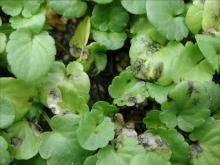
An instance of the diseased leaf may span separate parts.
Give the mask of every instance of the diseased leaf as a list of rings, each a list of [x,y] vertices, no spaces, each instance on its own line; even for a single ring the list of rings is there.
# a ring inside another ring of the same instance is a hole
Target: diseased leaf
[[[131,70],[129,69],[126,70],[120,73],[120,75],[115,77],[113,80],[111,85],[110,85],[108,90],[110,95],[114,100],[113,102],[119,106],[123,106],[125,105],[129,106],[133,106],[136,104],[144,102],[145,100],[149,95],[146,88],[146,83],[135,78]]]
[[[160,118],[162,122],[166,124],[168,128],[173,128],[177,125],[180,129],[187,132],[191,132],[191,131],[205,123],[206,119],[208,119],[210,112],[209,108],[210,104],[209,96],[207,92],[205,87],[200,83],[199,82],[185,81],[180,82],[175,88],[168,93],[167,97],[167,101],[162,104],[162,113],[160,114]]]
[[[220,122],[219,120],[215,120],[211,118],[209,118],[204,125],[194,130],[190,135],[190,139],[193,141],[197,141],[197,143],[191,145],[192,155],[192,163],[195,165],[217,165],[220,160]]]
[[[48,33],[44,31],[39,34],[35,35],[34,35],[30,32],[26,30],[20,29],[22,30],[17,30],[12,33],[10,35],[6,50],[7,50],[7,59],[13,73],[16,77],[25,81],[30,82],[37,80],[48,72],[53,63],[55,58],[56,50],[54,40]]]
[[[131,160],[134,156],[145,152],[144,148],[140,145],[138,145],[137,139],[123,135],[122,135],[119,140],[119,149],[118,147],[116,151],[112,146],[109,145],[106,147],[100,150],[99,151],[97,155],[97,159],[96,165],[105,165],[107,161],[108,163],[108,165],[116,165],[114,164],[121,165],[127,165]]]
[[[15,158],[20,160],[21,159],[29,159],[35,156],[38,152],[40,142],[39,135],[39,134],[35,127],[29,123],[24,119],[20,121],[8,128],[7,132],[8,132],[11,139],[11,141],[14,147],[15,153]]]

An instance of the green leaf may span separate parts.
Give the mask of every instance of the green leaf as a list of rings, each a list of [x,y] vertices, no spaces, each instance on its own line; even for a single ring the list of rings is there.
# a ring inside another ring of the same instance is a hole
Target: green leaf
[[[194,0],[193,3],[194,4],[191,4],[186,14],[185,21],[186,24],[190,30],[193,34],[197,34],[201,29],[202,28],[203,12],[203,4],[199,2],[201,1],[199,0]]]
[[[87,6],[86,2],[84,2],[80,0],[66,0],[61,3],[60,4],[59,0],[49,0],[49,5],[56,13],[60,14],[69,19],[82,17],[86,12],[87,10]]]
[[[8,149],[8,144],[6,140],[1,136],[0,137],[0,153],[1,157],[0,161],[0,165],[8,165],[10,163],[11,159],[10,154],[7,149]]]
[[[185,140],[183,136],[174,129],[158,128],[156,128],[149,132],[151,132],[154,134],[159,135],[162,139],[163,140],[167,143],[172,152],[171,159],[172,163],[183,164],[189,164],[189,160],[190,156],[189,151],[189,146],[187,142]]]
[[[12,108],[12,104],[16,107],[15,116],[16,116],[15,120],[18,120],[22,118],[27,112],[31,106],[32,102],[32,100],[36,95],[36,88],[33,86],[20,80],[13,78],[0,78],[0,92],[1,96],[2,96],[10,102],[11,108]]]
[[[0,54],[4,52],[6,47],[7,38],[5,34],[4,33],[0,33]]]
[[[204,57],[198,47],[198,46],[190,42],[187,42],[185,46],[185,47],[180,54],[179,58],[177,59],[173,68],[175,68],[175,72],[171,73],[173,74],[173,81],[177,83],[183,80],[200,81],[200,82],[211,81],[214,74],[214,71],[211,66]]]
[[[202,126],[193,131],[190,135],[190,139],[197,142],[196,144],[192,145],[192,163],[195,165],[215,165],[219,163],[220,161],[220,122],[219,120],[215,120],[211,118],[209,119],[208,119],[206,123]]]
[[[83,165],[96,165],[97,157],[97,155],[94,155],[87,157]]]
[[[210,81],[209,82],[205,82],[204,85],[206,88],[210,98],[211,103],[209,109],[210,107],[211,112],[213,112],[217,111],[220,107],[220,101],[219,103],[220,97],[220,85],[218,84],[213,83],[215,82]]]
[[[140,154],[134,157],[129,164],[130,165],[149,165],[147,164],[152,165],[171,165],[171,163],[167,160],[166,160],[161,156],[160,155],[153,152],[147,152],[149,153],[141,154]]]
[[[113,102],[119,106],[123,106],[125,105],[129,106],[133,106],[136,104],[144,102],[147,97],[149,96],[146,87],[146,83],[135,78],[133,75],[132,71],[129,69],[122,71],[119,76],[117,76],[113,79],[112,83],[109,87],[108,90],[110,95],[114,100]]]
[[[77,131],[77,137],[80,144],[84,149],[91,150],[97,150],[98,148],[102,148],[106,146],[110,140],[112,140],[114,137],[114,130],[115,128],[114,124],[109,117],[104,117],[103,113],[101,113],[98,111],[93,111],[85,114],[82,118],[80,122],[79,127]]]
[[[168,92],[172,89],[174,88],[174,84],[172,84],[168,86],[163,86],[152,83],[147,82],[146,85],[146,87],[148,91],[149,95],[151,98],[155,99],[155,101],[161,104],[165,101],[166,101]]]
[[[31,30],[34,33],[39,33],[42,29],[44,25],[46,19],[45,15],[46,13],[45,8],[42,7],[39,12],[32,16],[27,18],[20,15],[19,16],[11,17],[9,21],[10,22],[12,27],[15,29],[20,29],[22,28]]]
[[[90,21],[90,17],[86,16],[88,17],[86,17],[81,21],[77,27],[75,32],[73,36],[70,41],[70,47],[76,47],[76,48],[81,50],[80,53],[80,55],[72,53],[72,54],[74,57],[78,57],[82,55],[83,50],[85,47],[88,41],[90,33],[90,26],[91,28]]]
[[[127,36],[125,32],[115,33],[117,32],[103,32],[95,30],[91,31],[93,32],[93,37],[95,41],[105,46],[107,48],[105,49],[112,50],[116,50],[122,48],[127,37]]]
[[[103,101],[99,101],[95,103],[92,107],[92,111],[98,111],[99,113],[103,113],[105,117],[106,116],[112,116],[110,117],[114,116],[114,114],[118,112],[118,108],[114,105],[108,103],[108,102]]]
[[[128,14],[120,4],[120,2],[114,1],[113,3],[105,5],[95,5],[95,6],[92,13],[91,22],[94,29],[104,32],[115,32],[119,33],[123,31],[125,28],[127,24],[129,19],[129,15]]]
[[[120,146],[115,150],[112,146],[108,145],[108,146],[100,150],[99,151],[97,155],[98,161],[97,159],[96,165],[106,165],[106,162],[108,162],[108,165],[127,165],[134,156],[145,152],[145,149],[140,145],[138,145],[137,139],[123,135],[119,138],[118,146]]]
[[[220,14],[219,16],[220,2],[218,1],[205,1],[204,6],[203,18],[202,23],[202,27],[205,32],[209,32],[210,30],[214,30],[218,32],[220,32]]]
[[[148,18],[151,23],[156,27],[159,32],[169,40],[175,40],[179,41],[181,40],[188,35],[188,30],[184,22],[184,18],[183,15],[185,11],[185,6],[184,1],[180,0],[174,0],[176,1],[171,0],[161,1],[157,1],[147,0],[146,3],[146,9]]]
[[[16,165],[31,165],[29,164],[34,165],[47,165],[47,164],[46,160],[42,159],[39,154],[34,157],[30,159],[26,160],[16,160],[14,161]]]
[[[46,31],[39,33],[41,34],[34,35],[30,32],[26,30],[16,30],[15,32],[11,33],[8,44],[7,45],[7,59],[13,73],[17,78],[24,80],[28,82],[32,82],[38,79],[47,73],[54,62],[56,51],[54,40]]]
[[[121,0],[121,3],[124,8],[129,12],[133,14],[145,14],[146,12],[146,1],[140,0]]]
[[[214,37],[206,35],[198,34],[195,37],[199,47],[201,51],[209,63],[210,63],[214,70],[218,71],[219,73],[220,69],[220,46],[219,48],[220,42],[220,37]]]
[[[41,136],[42,141],[40,147],[39,152],[42,158],[46,159],[48,163],[55,165],[66,164],[64,165],[74,164],[79,165],[83,164],[83,163],[87,156],[91,153],[87,151],[82,148],[81,147],[78,142],[76,136],[76,131],[79,125],[79,123],[80,119],[78,115],[70,114],[66,114],[68,115],[60,116],[54,116],[51,120],[50,124],[52,127],[52,131],[43,133]]]
[[[39,9],[41,4],[43,1],[43,0],[34,1],[30,0],[15,0],[17,1],[11,0],[1,0],[0,5],[1,7],[2,5],[2,11],[11,16],[16,16],[20,14],[21,12],[24,17],[30,17],[36,13]]]
[[[173,90],[171,90],[167,96],[167,101],[162,104],[162,108],[163,112],[160,115],[160,117],[161,121],[171,128],[175,127],[176,125],[182,130],[187,132],[191,132],[191,131],[205,123],[206,120],[209,116],[210,110],[208,109],[210,105],[209,95],[208,94],[206,88],[202,84],[198,82],[187,81],[183,81],[177,85]]]
[[[11,125],[14,121],[15,117],[15,113],[16,109],[15,105],[9,100],[5,98],[0,95],[0,128],[2,129],[6,128]]]
[[[165,124],[160,121],[160,115],[161,111],[157,110],[152,110],[148,112],[147,112],[145,117],[143,121],[143,122],[146,126],[148,129],[154,128],[165,127]]]
[[[110,3],[114,0],[91,0],[99,4],[105,4]]]
[[[39,137],[39,133],[34,126],[30,124],[24,119],[20,121],[8,128],[7,132],[8,132],[15,150],[15,158],[20,160],[21,159],[29,159],[35,156],[38,152],[40,141]]]

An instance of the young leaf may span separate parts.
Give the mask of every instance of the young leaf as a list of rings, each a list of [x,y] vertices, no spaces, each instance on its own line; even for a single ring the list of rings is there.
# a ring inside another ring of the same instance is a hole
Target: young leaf
[[[148,18],[151,23],[156,27],[159,32],[169,40],[175,40],[179,41],[181,40],[188,35],[188,30],[184,22],[184,18],[183,15],[185,11],[185,6],[184,1],[180,0],[174,0],[176,1],[170,0],[163,1],[153,0],[147,0],[146,3],[146,9]]]
[[[86,12],[87,10],[87,4],[81,0],[66,0],[61,3],[60,2],[59,0],[49,0],[49,5],[56,13],[60,14],[69,19],[82,17]]]
[[[186,14],[185,20],[186,24],[190,30],[193,34],[197,34],[201,29],[202,28],[203,12],[203,4],[199,2],[201,1],[199,0],[194,0],[193,2],[188,9],[187,13]]]
[[[209,63],[210,63],[214,70],[218,71],[219,73],[220,69],[220,46],[219,48],[220,42],[220,37],[214,37],[206,35],[198,34],[195,37],[199,47],[201,51]]]
[[[54,62],[56,51],[54,40],[48,33],[44,31],[39,34],[34,35],[30,32],[26,30],[17,30],[10,35],[6,50],[7,50],[7,59],[13,73],[16,77],[23,80],[28,82],[32,82],[38,79],[47,73]]]
[[[80,57],[78,56],[82,55],[83,50],[85,47],[88,41],[90,32],[90,26],[91,28],[90,21],[90,16],[89,18],[88,16],[84,18],[83,21],[81,21],[77,27],[76,31],[75,32],[75,33],[71,39],[69,45],[70,43],[70,50],[72,46],[73,47],[81,50],[80,53],[80,55],[75,54],[71,54],[75,57]]]
[[[46,159],[49,164],[56,165],[64,164],[68,165],[73,163],[74,164],[83,164],[83,163],[88,155],[89,156],[91,152],[85,150],[80,146],[76,137],[76,131],[79,125],[79,123],[80,119],[78,115],[70,114],[66,114],[68,115],[60,116],[55,116],[51,119],[50,124],[52,127],[52,131],[43,133],[41,136],[42,141],[39,150],[39,152],[42,158]]]
[[[215,120],[211,118],[209,118],[204,125],[194,130],[190,135],[190,139],[193,141],[197,141],[198,143],[194,144],[193,143],[191,147],[192,149],[192,163],[195,165],[215,165],[219,163],[220,161],[220,122],[219,120]]]
[[[145,14],[146,12],[146,1],[140,0],[121,0],[121,3],[124,8],[129,12],[133,14]]]
[[[189,132],[193,131],[195,128],[199,127],[203,124],[204,124],[206,120],[209,116],[210,112],[209,108],[210,104],[209,96],[207,92],[205,87],[201,83],[197,82],[187,81],[183,81],[177,85],[173,90],[171,90],[167,96],[167,101],[162,104],[162,110],[163,110],[160,116],[161,121],[167,125],[168,127],[173,128],[177,125],[180,129],[184,131]]]
[[[110,95],[114,100],[113,102],[119,106],[123,106],[125,105],[129,106],[133,106],[136,104],[144,102],[147,97],[149,96],[147,91],[145,82],[139,80],[134,77],[132,71],[129,69],[126,70],[120,73],[120,75],[115,77],[112,82],[108,89]]]
[[[6,128],[12,124],[15,118],[15,116],[16,106],[9,100],[0,95],[0,128],[2,129]]]
[[[22,28],[30,30],[34,33],[39,33],[42,29],[44,25],[46,18],[45,13],[45,11],[46,13],[45,8],[42,7],[39,12],[32,16],[27,18],[20,15],[19,16],[11,17],[9,21],[11,24],[11,25],[14,29],[18,29]]]
[[[97,157],[97,155],[94,155],[87,157],[83,165],[96,165]]]
[[[104,117],[104,115],[101,111],[101,113],[98,111],[93,111],[85,114],[82,118],[80,122],[79,127],[77,131],[77,138],[80,144],[84,149],[91,150],[96,150],[96,149],[105,147],[108,143],[108,142],[114,138],[114,131],[115,127],[114,124],[109,117]]]
[[[21,159],[29,159],[35,156],[38,152],[40,141],[39,137],[36,135],[38,134],[37,130],[34,130],[34,126],[32,126],[24,119],[20,121],[8,128],[7,132],[8,132],[15,150],[15,158],[20,160]]]
[[[116,33],[122,32],[125,28],[127,24],[129,19],[129,15],[128,14],[120,4],[119,2],[115,1],[113,3],[105,5],[96,5],[93,10],[91,20],[93,28],[94,28],[97,30],[105,32],[118,32]],[[119,16],[120,14],[120,18]]]

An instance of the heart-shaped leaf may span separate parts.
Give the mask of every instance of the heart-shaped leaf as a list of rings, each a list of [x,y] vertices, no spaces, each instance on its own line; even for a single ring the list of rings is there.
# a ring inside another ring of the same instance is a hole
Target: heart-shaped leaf
[[[82,147],[88,150],[96,150],[96,149],[105,147],[108,143],[108,142],[114,138],[114,128],[115,128],[114,124],[109,117],[104,117],[103,113],[101,113],[98,111],[91,111],[93,112],[89,112],[83,116],[80,122],[79,127],[77,131],[77,137],[79,142]]]
[[[133,14],[145,14],[146,12],[146,1],[140,0],[121,0],[121,3],[124,8],[128,11]]]
[[[49,163],[53,165],[67,164],[83,164],[84,161],[86,157],[90,155],[91,152],[85,150],[80,146],[76,137],[76,131],[79,125],[80,117],[76,115],[72,114],[66,114],[68,115],[60,116],[55,116],[51,119],[50,124],[52,127],[52,131],[43,133],[41,136],[42,141],[40,147],[39,152],[42,158],[46,159]]]
[[[7,45],[7,59],[12,71],[15,75],[18,78],[28,82],[32,82],[38,79],[42,76],[46,74],[49,70],[53,63],[55,58],[56,50],[54,40],[48,33],[44,31],[39,34],[34,35],[30,32],[26,30],[17,30],[10,35],[8,44]]]
[[[156,27],[159,32],[169,40],[175,40],[179,41],[181,40],[188,35],[188,30],[184,22],[184,18],[183,15],[185,11],[185,6],[184,1],[180,0],[174,0],[176,1],[170,0],[163,1],[153,0],[147,0],[146,2],[146,6],[147,14],[149,21]]]

